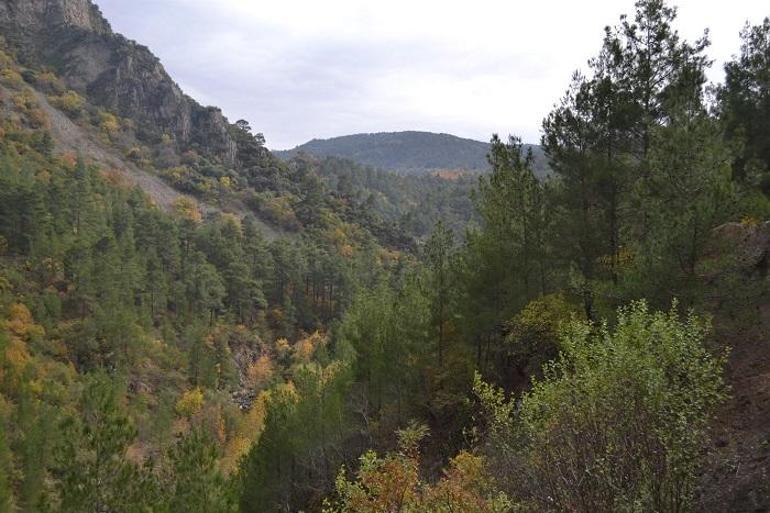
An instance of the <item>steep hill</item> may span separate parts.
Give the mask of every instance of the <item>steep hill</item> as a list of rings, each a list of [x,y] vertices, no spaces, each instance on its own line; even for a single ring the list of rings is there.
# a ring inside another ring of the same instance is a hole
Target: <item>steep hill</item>
[[[243,126],[230,124],[218,108],[202,106],[183,92],[148,48],[115,33],[92,0],[0,0],[0,45],[2,51],[0,94],[4,117],[19,125],[24,115],[19,109],[32,112],[38,121],[35,127],[46,131],[55,154],[81,155],[88,161],[119,174],[127,184],[140,187],[159,206],[167,210],[183,195],[195,196],[203,213],[230,212],[242,217],[253,214],[255,222],[265,236],[273,239],[282,232],[259,209],[244,205],[246,186],[238,177],[248,172],[258,176],[264,167],[281,165]]]
[[[490,147],[488,143],[447,134],[413,131],[384,133],[358,134],[326,139],[315,139],[290,150],[273,152],[281,158],[288,159],[302,152],[321,157],[332,156],[347,158],[367,166],[410,174],[419,174],[449,170],[484,171],[488,169],[486,157]],[[533,150],[537,170],[544,173],[546,165],[542,150],[539,146],[525,145]]]
[[[170,139],[178,152],[192,148],[227,165],[236,164],[237,148],[229,129],[229,124],[219,109],[200,105],[185,94],[167,73],[157,57],[147,48],[113,32],[109,23],[91,0],[0,0],[0,33],[16,50],[20,63],[29,67],[50,69],[64,81],[66,87],[85,97],[92,103],[133,122],[139,139],[149,144],[156,143],[164,136]]]

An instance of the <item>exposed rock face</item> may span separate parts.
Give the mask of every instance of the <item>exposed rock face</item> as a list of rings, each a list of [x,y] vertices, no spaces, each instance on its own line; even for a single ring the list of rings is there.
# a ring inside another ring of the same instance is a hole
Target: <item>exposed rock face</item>
[[[17,43],[36,43],[35,39],[46,30],[70,27],[97,34],[112,34],[109,23],[104,19],[98,8],[88,0],[5,0],[0,3],[0,26],[3,30],[3,35]]]
[[[718,256],[729,258],[732,267],[748,272],[758,272],[763,278],[767,275],[770,264],[770,221],[758,224],[727,223],[714,229],[714,237],[709,249],[709,257],[714,258]]]
[[[96,5],[89,0],[0,0],[0,33],[18,49],[20,59],[28,63],[49,66],[55,69],[71,88],[88,97],[92,103],[106,108],[136,122],[138,135],[151,142],[166,133],[174,138],[180,151],[196,145],[203,154],[220,160],[228,166],[236,163],[236,146],[228,131],[229,124],[219,109],[203,107],[183,93],[149,49],[114,33]]]

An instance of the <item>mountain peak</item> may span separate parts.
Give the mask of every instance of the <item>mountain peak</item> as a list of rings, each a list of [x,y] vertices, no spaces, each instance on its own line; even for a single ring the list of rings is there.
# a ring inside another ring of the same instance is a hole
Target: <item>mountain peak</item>
[[[236,163],[236,145],[229,132],[229,123],[218,109],[205,108],[187,96],[168,74],[158,59],[149,49],[113,32],[97,5],[90,0],[0,0],[0,32],[15,49],[21,62],[29,66],[50,68],[65,81],[66,85],[88,99],[93,104],[134,122],[143,141],[150,145],[166,136],[170,137],[180,152],[193,148],[200,153],[229,165]]]
[[[5,0],[0,3],[0,25],[3,29],[3,34],[12,34],[18,36],[26,36],[23,41],[14,41],[14,37],[9,38],[14,42],[31,42],[34,37],[44,30],[67,28],[98,34],[112,34],[110,23],[105,19],[100,10],[91,0]],[[20,26],[23,30],[19,31]]]

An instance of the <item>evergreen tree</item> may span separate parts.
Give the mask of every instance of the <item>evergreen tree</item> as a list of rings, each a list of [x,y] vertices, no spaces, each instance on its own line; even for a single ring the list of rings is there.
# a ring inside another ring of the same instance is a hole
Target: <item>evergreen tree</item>
[[[25,513],[36,513],[42,509],[46,501],[46,482],[48,471],[50,446],[49,441],[53,435],[50,423],[54,414],[30,389],[30,383],[23,383],[19,401],[19,411],[17,420],[20,431],[17,452],[21,477],[18,488],[18,508]]]
[[[459,263],[460,272],[463,277],[463,316],[470,326],[483,321],[483,330],[466,335],[481,344],[481,339],[490,335],[500,323],[506,320],[533,298],[543,293],[548,286],[546,270],[548,256],[546,250],[546,236],[548,232],[548,209],[545,185],[534,176],[531,153],[523,153],[521,142],[513,137],[507,144],[494,136],[489,159],[492,166],[491,174],[480,178],[475,200],[481,221],[480,229],[467,233],[465,249]]]
[[[6,422],[0,419],[0,513],[12,513],[14,510],[14,501],[11,478],[13,467],[11,456],[12,456],[8,441]],[[3,346],[0,346],[1,351]]]
[[[737,213],[736,195],[731,178],[730,155],[721,139],[720,130],[716,122],[702,112],[676,114],[668,126],[656,128],[651,136],[652,146],[649,158],[649,172],[636,191],[644,211],[649,213],[648,222],[649,237],[644,247],[636,249],[634,261],[629,267],[626,296],[635,297],[643,296],[660,307],[665,307],[676,296],[690,306],[704,297],[703,282],[699,276],[701,263],[709,244],[713,241],[713,228],[730,219]]]
[[[444,364],[444,354],[446,349],[447,337],[446,331],[449,320],[451,291],[452,292],[451,262],[453,250],[453,235],[440,220],[425,246],[425,253],[429,269],[430,277],[429,289],[432,295],[432,321],[436,330],[438,365],[440,369]]]
[[[766,18],[761,24],[754,26],[747,24],[741,33],[742,43],[739,56],[725,65],[725,83],[717,89],[718,113],[723,123],[726,138],[737,147],[734,169],[735,177],[744,183],[760,187],[766,196],[770,193],[770,122],[770,18]]]
[[[169,497],[167,508],[169,512],[185,511],[192,513],[228,513],[237,511],[237,504],[229,484],[217,468],[218,454],[215,446],[206,434],[199,430],[194,430],[179,441],[170,451],[169,458],[171,466],[170,485],[166,491]]]
[[[136,437],[136,430],[121,410],[117,386],[106,374],[96,374],[90,380],[82,394],[79,418],[71,418],[62,426],[66,434],[57,454],[56,474],[62,512],[80,513],[108,511],[142,511],[145,499],[140,470],[127,457],[127,449]]]
[[[677,11],[660,0],[639,0],[633,21],[624,16],[617,27],[607,28],[601,53],[590,61],[592,76],[576,75],[569,91],[560,104],[544,121],[543,144],[560,181],[562,211],[559,218],[563,227],[564,253],[577,271],[573,284],[582,297],[587,317],[594,318],[596,292],[601,291],[605,301],[615,302],[623,293],[618,290],[629,260],[648,261],[655,258],[647,251],[658,245],[661,233],[654,233],[654,218],[660,214],[655,207],[672,205],[647,201],[659,188],[677,190],[679,177],[668,171],[656,174],[652,166],[657,164],[666,142],[660,135],[665,130],[687,132],[695,119],[704,117],[703,89],[708,61],[704,54],[709,42],[706,36],[691,44],[682,40],[673,26]],[[653,181],[657,182],[656,191],[649,189]],[[670,211],[667,215],[678,216],[681,212]]]

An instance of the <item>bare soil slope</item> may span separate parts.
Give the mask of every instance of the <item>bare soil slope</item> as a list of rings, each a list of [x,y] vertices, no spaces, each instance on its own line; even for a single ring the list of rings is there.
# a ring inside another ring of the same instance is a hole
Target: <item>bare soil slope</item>
[[[62,112],[50,105],[45,95],[35,92],[36,98],[40,106],[46,112],[50,125],[50,132],[56,144],[56,151],[61,153],[72,152],[81,154],[86,158],[108,169],[117,171],[128,183],[138,186],[149,195],[154,202],[163,209],[169,209],[173,202],[182,195],[159,178],[141,169],[124,159],[114,151],[96,143],[86,131],[71,120]]]
[[[730,280],[717,281],[711,295],[719,299],[715,324],[717,346],[731,348],[726,369],[726,380],[730,387],[730,398],[717,414],[713,434],[714,446],[709,450],[708,461],[701,483],[699,511],[703,513],[751,513],[770,512],[770,297],[768,285],[768,265],[770,261],[770,223],[754,225],[738,223],[730,223],[714,230],[721,243],[720,256],[734,259],[733,275]]]
[[[59,153],[74,153],[82,155],[88,160],[106,169],[116,171],[130,186],[137,186],[145,192],[157,206],[168,211],[173,204],[182,194],[157,176],[142,169],[126,159],[116,150],[98,141],[95,136],[74,122],[61,111],[52,106],[44,94],[35,91],[36,101],[48,117],[50,133],[55,143],[55,151]],[[236,201],[229,201],[224,208],[198,201],[199,207],[204,214],[227,212],[242,217],[252,213],[243,205]],[[287,235],[267,223],[255,218],[257,225],[265,237],[270,240]]]

